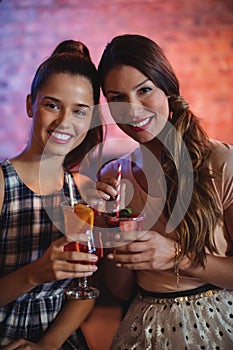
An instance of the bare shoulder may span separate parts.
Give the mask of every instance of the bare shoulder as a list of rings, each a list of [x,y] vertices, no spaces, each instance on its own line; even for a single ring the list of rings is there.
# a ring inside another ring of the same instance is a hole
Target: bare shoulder
[[[3,171],[1,165],[0,167],[0,211],[1,213],[4,197],[4,187],[5,189],[4,182],[5,184],[4,180],[4,176]]]

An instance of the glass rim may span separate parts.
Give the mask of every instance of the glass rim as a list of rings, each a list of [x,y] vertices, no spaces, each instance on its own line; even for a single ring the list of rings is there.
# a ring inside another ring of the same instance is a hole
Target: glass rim
[[[72,207],[70,200],[65,200],[61,202],[60,205],[63,206],[68,206]],[[86,205],[88,204],[85,200],[81,199],[79,200],[74,200],[74,205],[77,204],[86,204]]]
[[[128,217],[112,216],[112,214],[111,213],[107,213],[105,214],[107,218],[118,219],[120,221],[133,221],[142,220],[146,218],[146,214],[142,212],[133,212],[133,215],[137,215],[138,216]]]

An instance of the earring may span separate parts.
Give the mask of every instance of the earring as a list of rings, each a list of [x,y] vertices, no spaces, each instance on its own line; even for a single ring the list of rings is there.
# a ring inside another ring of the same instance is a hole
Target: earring
[[[169,111],[169,120],[172,120],[173,115],[173,111]]]

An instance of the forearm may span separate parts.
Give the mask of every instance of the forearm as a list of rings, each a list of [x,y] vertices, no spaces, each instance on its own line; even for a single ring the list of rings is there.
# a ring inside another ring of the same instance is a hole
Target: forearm
[[[33,268],[32,264],[30,264],[26,266],[4,276],[0,278],[0,286],[1,284],[0,293],[0,306],[7,304],[16,299],[20,296],[34,288],[36,285],[34,281],[32,280],[31,276],[31,272]]]
[[[221,288],[233,289],[233,280],[232,276],[233,268],[233,257],[220,257],[207,254],[207,259],[205,267],[193,267],[190,265],[190,261],[186,258],[183,259],[180,264],[180,271],[184,270],[183,271],[191,276],[196,277],[203,281],[203,282],[212,284],[217,286]]]
[[[44,336],[39,343],[41,345],[50,349],[58,350],[62,345],[76,329],[80,327],[80,326],[87,317],[94,305],[94,299],[88,300],[71,300],[66,303],[57,317]]]

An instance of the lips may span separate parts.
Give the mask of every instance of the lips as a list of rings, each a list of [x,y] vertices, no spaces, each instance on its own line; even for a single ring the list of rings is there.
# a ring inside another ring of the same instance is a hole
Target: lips
[[[70,134],[58,131],[49,131],[48,134],[49,132],[50,140],[51,140],[56,143],[62,144],[66,144],[70,142],[70,141],[73,136]]]
[[[154,117],[155,116],[151,116],[151,117],[144,118],[144,119],[134,123],[131,123],[130,126],[134,131],[142,131],[147,129],[151,123],[151,122]]]

